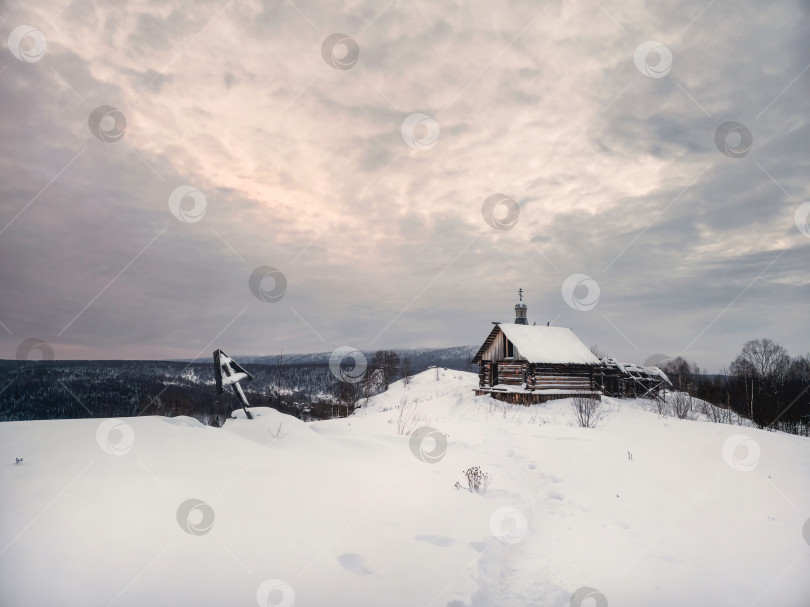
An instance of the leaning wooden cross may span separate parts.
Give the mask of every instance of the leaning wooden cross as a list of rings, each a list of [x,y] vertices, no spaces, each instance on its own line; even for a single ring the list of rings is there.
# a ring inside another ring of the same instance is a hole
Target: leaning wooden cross
[[[239,382],[244,380],[248,381],[253,379],[253,376],[240,365],[221,350],[217,349],[213,354],[214,358],[216,385],[217,394],[222,394],[227,386],[231,386],[236,394],[248,419],[253,419],[253,417],[247,409],[249,404]]]

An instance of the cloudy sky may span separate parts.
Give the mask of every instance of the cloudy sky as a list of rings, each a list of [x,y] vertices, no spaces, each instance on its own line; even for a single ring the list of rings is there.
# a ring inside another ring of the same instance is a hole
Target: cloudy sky
[[[810,3],[798,0],[768,3],[696,0],[668,3],[608,0],[508,2],[358,1],[58,1],[2,4],[0,70],[0,357],[13,359],[25,339],[47,341],[57,358],[155,358],[209,356],[214,347],[249,354],[325,351],[338,347],[444,346],[480,343],[494,320],[511,321],[518,287],[525,291],[530,321],[572,327],[582,340],[637,363],[656,353],[684,356],[713,371],[728,363],[747,339],[770,336],[796,355],[810,350],[810,244],[808,222],[810,143]]]

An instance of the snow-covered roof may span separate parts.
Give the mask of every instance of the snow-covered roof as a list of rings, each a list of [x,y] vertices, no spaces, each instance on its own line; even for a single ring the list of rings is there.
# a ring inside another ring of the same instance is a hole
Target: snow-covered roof
[[[670,385],[672,385],[672,383],[666,374],[659,367],[655,366],[649,366],[644,369],[651,375],[657,375],[665,381]]]
[[[615,366],[621,373],[632,377],[649,378],[658,377],[670,385],[673,385],[668,377],[659,367],[653,366],[643,366],[630,363],[622,363],[614,358],[608,358],[606,357],[601,360],[602,365],[609,367]]]
[[[599,359],[595,356],[590,351],[569,328],[511,324],[504,323],[496,325],[517,349],[520,356],[532,363],[575,364],[599,364]]]

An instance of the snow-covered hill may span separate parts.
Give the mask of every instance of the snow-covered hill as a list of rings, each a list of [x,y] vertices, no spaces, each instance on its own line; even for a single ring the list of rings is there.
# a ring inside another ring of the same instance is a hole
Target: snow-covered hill
[[[511,406],[471,394],[477,378],[464,372],[430,370],[371,399],[351,418],[307,424],[269,409],[254,409],[256,420],[233,419],[217,430],[185,417],[0,423],[0,603],[4,605],[157,605],[442,606],[560,606],[807,605],[810,600],[810,439],[736,426],[658,417],[641,402],[606,400],[609,413],[596,429],[575,427],[568,400],[530,407]],[[484,495],[453,488],[470,466],[480,466],[492,478]]]

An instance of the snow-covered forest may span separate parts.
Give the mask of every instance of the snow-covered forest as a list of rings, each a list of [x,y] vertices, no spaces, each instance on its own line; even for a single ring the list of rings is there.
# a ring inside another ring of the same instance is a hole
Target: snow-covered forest
[[[0,421],[150,415],[191,416],[208,425],[221,426],[237,405],[231,392],[216,396],[214,389],[214,373],[211,361],[191,362],[147,361],[0,361],[0,372],[8,380],[0,396]],[[438,362],[451,369],[468,370],[472,347],[459,348],[386,350],[375,352],[358,352],[357,364],[362,366],[362,382],[350,383],[341,381],[329,366],[328,355],[307,355],[248,357],[245,365],[255,378],[244,386],[252,405],[268,406],[303,419],[324,419],[346,414],[355,408],[358,399],[379,393],[391,382],[407,374],[417,373]]]

